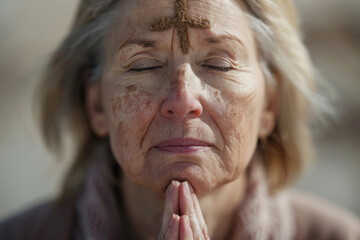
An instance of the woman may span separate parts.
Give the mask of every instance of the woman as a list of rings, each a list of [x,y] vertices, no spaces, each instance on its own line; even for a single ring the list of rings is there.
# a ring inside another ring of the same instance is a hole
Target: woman
[[[0,229],[0,239],[360,239],[359,222],[352,216],[305,195],[282,190],[297,178],[311,154],[307,120],[310,110],[318,110],[324,107],[314,88],[311,65],[305,48],[301,41],[293,8],[289,1],[174,0],[102,1],[83,0],[70,33],[53,57],[39,92],[41,124],[46,142],[50,148],[60,153],[70,150],[64,147],[67,139],[71,139],[75,150],[74,164],[67,175],[61,197],[55,202],[47,203],[4,222]]]

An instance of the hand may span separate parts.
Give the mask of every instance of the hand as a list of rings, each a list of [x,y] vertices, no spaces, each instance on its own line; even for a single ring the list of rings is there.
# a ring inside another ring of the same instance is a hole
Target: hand
[[[199,240],[206,240],[210,239],[208,236],[207,227],[201,211],[199,203],[195,193],[191,185],[186,182],[171,181],[173,182],[167,187],[166,196],[165,207],[162,220],[162,224],[158,240],[190,240],[194,239]]]

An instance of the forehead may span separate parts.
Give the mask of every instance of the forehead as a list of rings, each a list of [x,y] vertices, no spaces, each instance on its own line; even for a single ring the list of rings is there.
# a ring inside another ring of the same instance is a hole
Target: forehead
[[[136,35],[140,35],[144,37],[157,34],[150,31],[150,26],[153,21],[162,17],[175,17],[175,7],[177,0],[126,0],[120,2],[117,9],[116,16],[113,26],[113,37],[122,38],[124,41]],[[188,19],[194,18],[201,19],[206,19],[210,21],[210,32],[221,35],[225,34],[238,35],[246,42],[246,36],[250,36],[250,30],[244,14],[244,8],[241,0],[186,0],[187,9],[185,15]]]

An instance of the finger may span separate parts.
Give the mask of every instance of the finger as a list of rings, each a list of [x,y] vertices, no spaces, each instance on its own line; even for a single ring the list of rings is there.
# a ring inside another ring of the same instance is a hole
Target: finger
[[[175,214],[179,215],[178,201],[178,197],[179,187],[180,183],[177,181],[172,181],[169,185],[167,190],[166,193],[165,207],[163,216],[162,221],[161,229],[160,231],[164,236],[167,231],[169,223],[170,224],[173,214]]]
[[[193,240],[193,233],[191,228],[190,225],[189,217],[185,215],[184,215],[182,216],[181,216],[179,224],[179,239],[182,240]]]
[[[208,234],[208,229],[203,216],[198,199],[194,190],[192,186],[189,184],[191,198],[192,198],[194,210],[200,225],[200,227],[203,233],[204,233],[205,239],[209,239]]]
[[[171,221],[167,230],[165,237],[166,240],[178,240],[179,238],[179,228],[180,216],[173,213]]]
[[[205,237],[199,223],[197,215],[195,211],[193,202],[190,191],[189,184],[186,182],[184,182],[180,184],[179,191],[179,203],[181,215],[187,215],[189,219],[190,225],[191,228],[193,233],[194,239],[204,239]]]

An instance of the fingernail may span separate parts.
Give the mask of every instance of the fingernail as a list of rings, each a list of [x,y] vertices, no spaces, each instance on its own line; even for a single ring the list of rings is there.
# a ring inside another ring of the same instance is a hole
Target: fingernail
[[[174,180],[172,180],[172,184],[175,188],[175,186],[179,186],[180,183],[178,181]]]

